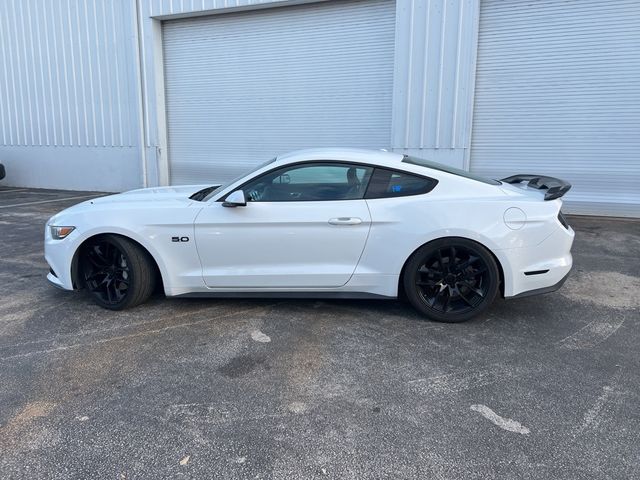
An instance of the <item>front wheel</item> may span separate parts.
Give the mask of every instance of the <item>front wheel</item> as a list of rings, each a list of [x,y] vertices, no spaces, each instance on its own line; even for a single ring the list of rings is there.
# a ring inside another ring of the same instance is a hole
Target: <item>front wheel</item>
[[[434,241],[418,249],[410,258],[406,265],[403,280],[404,288],[408,299],[415,308],[431,320],[453,323],[466,321],[478,315],[488,308],[496,297],[499,287],[499,271],[495,260],[489,251],[478,243],[462,238],[447,238]]]
[[[80,259],[81,272],[85,287],[94,301],[102,307],[113,310],[120,310],[132,307],[146,301],[151,295],[154,289],[156,279],[152,261],[148,253],[137,244],[124,237],[116,235],[103,235],[90,240],[83,246]]]

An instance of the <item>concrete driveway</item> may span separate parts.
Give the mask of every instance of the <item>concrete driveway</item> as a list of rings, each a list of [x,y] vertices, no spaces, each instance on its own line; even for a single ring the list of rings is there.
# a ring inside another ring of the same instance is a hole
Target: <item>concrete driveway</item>
[[[570,217],[577,234],[574,272],[561,291],[543,296],[508,301],[500,300],[481,318],[458,326],[422,321],[407,304],[391,301],[198,300],[154,298],[150,303],[126,312],[110,312],[94,306],[82,293],[63,292],[47,285],[42,250],[43,225],[50,215],[94,194],[0,188],[0,476],[4,478],[361,478],[640,478],[640,221]]]

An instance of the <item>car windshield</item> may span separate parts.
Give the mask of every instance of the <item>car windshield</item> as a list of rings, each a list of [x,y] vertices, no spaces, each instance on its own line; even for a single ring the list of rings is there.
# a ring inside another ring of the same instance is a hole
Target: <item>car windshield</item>
[[[193,198],[201,192],[197,192],[190,198],[202,201],[206,201],[210,199],[213,195],[220,191],[225,189],[229,186],[241,179],[249,175],[274,162],[278,157],[274,157],[269,160],[258,165],[249,171],[245,172],[231,180],[221,185],[214,187],[209,187],[203,190],[208,190],[205,197],[199,198]]]
[[[452,167],[428,160],[412,156],[405,155],[403,162],[411,164],[425,167],[459,176],[492,185],[500,185],[502,182],[471,173],[468,171]]]

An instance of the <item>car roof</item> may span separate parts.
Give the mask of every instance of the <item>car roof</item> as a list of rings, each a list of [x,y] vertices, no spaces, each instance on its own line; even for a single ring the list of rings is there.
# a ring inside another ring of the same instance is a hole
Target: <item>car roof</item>
[[[402,161],[408,157],[401,153],[370,149],[337,147],[321,148],[303,149],[281,154],[252,171],[226,185],[220,190],[214,190],[205,200],[213,199],[217,201],[250,179],[291,164],[311,162],[334,161],[350,162],[383,167],[397,170],[401,170],[418,175],[425,176],[441,181],[465,183],[471,182],[475,187],[480,188],[491,187],[490,193],[495,194],[495,186],[483,183],[463,175],[450,172],[443,168],[436,168],[411,162]]]
[[[427,175],[438,180],[445,178],[461,182],[472,182],[476,185],[479,183],[494,186],[500,185],[500,182],[482,178],[469,172],[457,168],[449,167],[445,164],[411,157],[401,153],[379,150],[356,148],[334,147],[332,148],[316,148],[293,151],[276,157],[275,162],[278,166],[300,162],[319,161],[339,161],[359,163],[401,170],[420,175]]]
[[[399,164],[404,157],[403,154],[379,150],[352,148],[314,148],[294,151],[278,156],[276,162],[291,163],[299,161],[332,160],[349,161],[390,166],[390,165],[401,166]]]

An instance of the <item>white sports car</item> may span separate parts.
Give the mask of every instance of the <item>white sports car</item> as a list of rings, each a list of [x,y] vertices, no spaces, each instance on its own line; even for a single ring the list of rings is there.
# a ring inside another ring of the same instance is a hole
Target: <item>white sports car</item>
[[[561,286],[573,265],[570,251],[575,234],[561,214],[561,197],[571,186],[566,182],[545,176],[519,175],[496,181],[399,153],[350,149],[313,149],[279,156],[225,185],[146,188],[86,201],[60,212],[47,222],[45,233],[45,256],[50,268],[48,281],[66,290],[85,288],[99,305],[113,310],[131,307],[147,300],[158,284],[167,296],[206,296],[396,298],[403,293],[417,310],[436,321],[457,322],[466,320],[484,311],[498,295],[511,298],[553,291]]]

